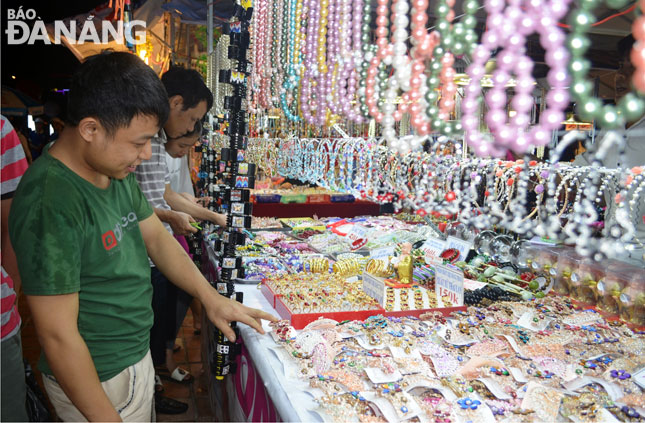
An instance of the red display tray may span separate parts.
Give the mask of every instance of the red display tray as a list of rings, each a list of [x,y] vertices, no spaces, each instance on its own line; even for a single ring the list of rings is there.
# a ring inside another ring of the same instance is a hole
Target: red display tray
[[[284,304],[279,296],[275,296],[275,310],[282,319],[289,320],[292,326],[296,329],[302,329],[310,323],[315,321],[322,317],[332,319],[337,321],[352,320],[364,320],[369,317],[375,315],[383,314],[386,312],[382,309],[356,311],[338,312],[322,313],[292,314],[289,308]]]
[[[409,310],[393,311],[383,313],[387,317],[398,317],[413,316],[418,317],[423,314],[428,313],[433,313],[440,312],[443,316],[447,317],[451,314],[455,312],[462,311],[466,311],[467,306],[457,306],[453,307],[437,308],[429,309]]]
[[[265,280],[263,280],[261,284],[260,289],[262,293],[265,297],[271,306],[275,309],[276,307],[276,299],[280,296],[279,294],[275,294],[270,287],[265,284]]]

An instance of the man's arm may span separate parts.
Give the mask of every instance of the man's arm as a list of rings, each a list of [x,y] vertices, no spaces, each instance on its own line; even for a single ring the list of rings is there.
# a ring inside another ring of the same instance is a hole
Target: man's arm
[[[157,217],[153,215],[139,223],[148,254],[159,269],[169,280],[192,296],[198,298],[202,303],[210,320],[218,327],[229,340],[233,341],[235,337],[234,331],[230,328],[229,322],[236,321],[247,324],[263,335],[263,332],[260,319],[274,321],[278,320],[273,316],[260,310],[247,307],[231,299],[221,296],[206,280],[180,245],[165,229]]]
[[[220,226],[225,227],[226,225],[226,218],[223,214],[216,213],[189,200],[180,194],[173,191],[169,184],[166,184],[164,195],[164,198],[172,209],[190,214],[194,219],[206,220],[210,221]]]
[[[78,330],[77,323],[79,307],[79,301],[77,292],[72,294],[45,296],[26,296],[27,300],[34,322],[39,341],[44,351],[49,365],[62,389],[72,402],[89,421],[121,421],[120,416],[110,401],[100,383],[97,372],[87,347]]]
[[[200,197],[198,198],[190,194],[185,192],[180,192],[182,193],[177,193],[180,195],[191,202],[195,203],[204,207],[205,207],[212,201],[212,197],[208,196]]]
[[[160,220],[169,224],[176,235],[188,235],[197,231],[197,228],[193,227],[190,223],[195,221],[189,214],[171,210],[156,208],[155,207],[154,212]]]

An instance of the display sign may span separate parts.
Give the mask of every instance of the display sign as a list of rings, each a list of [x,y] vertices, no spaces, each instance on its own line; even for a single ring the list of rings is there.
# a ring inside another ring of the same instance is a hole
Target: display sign
[[[442,307],[442,297],[447,296],[454,306],[462,306],[464,301],[464,277],[462,272],[457,268],[451,266],[439,265],[435,265],[435,292],[439,303]]]
[[[434,255],[430,253],[426,252],[425,259],[425,263],[432,266],[439,265],[443,264],[443,259]]]
[[[446,248],[453,248],[459,251],[460,255],[458,260],[465,260],[469,253],[473,245],[472,242],[463,240],[452,236],[448,236],[446,243],[447,244]]]
[[[464,279],[464,288],[468,290],[475,290],[483,288],[488,284],[484,282],[481,282],[469,279]]]
[[[377,277],[370,274],[364,271],[362,275],[363,287],[363,291],[368,295],[373,298],[383,307],[386,295],[386,287],[383,279]]]
[[[370,251],[370,258],[375,259],[386,259],[390,257],[394,256],[395,246],[390,246],[386,247],[383,247],[374,249]]]
[[[347,237],[351,242],[351,250],[357,250],[361,248],[367,244],[367,237],[368,229],[363,226],[358,224],[354,224],[348,233]]]
[[[641,388],[645,389],[645,368],[643,368],[634,374],[633,373],[634,382],[640,386]]]
[[[446,249],[446,241],[438,239],[439,238],[429,237],[424,243],[421,247],[421,250],[425,252],[427,256],[432,256],[439,257],[442,252]]]

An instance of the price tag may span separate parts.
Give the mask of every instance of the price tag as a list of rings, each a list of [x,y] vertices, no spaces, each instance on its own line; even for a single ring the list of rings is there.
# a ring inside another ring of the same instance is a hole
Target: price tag
[[[469,279],[464,279],[464,288],[468,290],[476,290],[485,287],[487,284],[483,282],[476,281]]]
[[[426,264],[433,266],[438,265],[442,265],[444,261],[440,258],[433,255],[428,252],[426,252],[425,259]]]
[[[367,237],[368,229],[363,226],[358,224],[354,224],[350,231],[348,232],[347,237],[351,242],[351,250],[357,250],[367,244]]]
[[[362,277],[362,281],[363,291],[368,295],[373,298],[382,306],[383,308],[386,294],[386,288],[385,284],[383,280],[370,274],[366,272],[363,272]]]
[[[404,377],[397,369],[392,373],[385,373],[382,369],[376,368],[365,368],[364,370],[371,382],[375,384],[392,383],[400,381]]]
[[[634,382],[640,386],[641,388],[645,389],[645,368],[643,368],[632,375]]]
[[[421,250],[425,252],[427,256],[428,255],[438,257],[445,249],[446,241],[441,240],[437,238],[431,237],[424,242],[425,243],[421,246]]]
[[[462,272],[456,268],[443,265],[435,265],[435,291],[438,302],[442,303],[441,298],[446,295],[455,306],[462,306],[464,299],[464,277]]]
[[[394,256],[395,246],[390,246],[386,247],[383,247],[371,250],[370,253],[370,258],[375,259],[386,259],[390,257]]]
[[[458,260],[465,260],[469,252],[473,245],[472,242],[463,240],[452,236],[448,236],[446,243],[448,248],[453,248],[458,250],[460,254]]]
[[[475,379],[483,383],[493,395],[499,399],[506,400],[512,399],[512,396],[506,393],[500,385],[494,379],[490,378],[479,378]]]
[[[538,319],[536,314],[529,312],[525,312],[518,320],[516,323],[517,326],[520,326],[529,330],[536,332],[545,330],[553,319],[551,318]],[[536,318],[537,322],[534,320]]]

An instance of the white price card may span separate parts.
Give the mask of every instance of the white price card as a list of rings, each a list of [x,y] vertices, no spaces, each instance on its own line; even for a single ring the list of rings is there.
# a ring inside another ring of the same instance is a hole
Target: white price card
[[[385,284],[383,280],[366,272],[363,272],[362,277],[362,283],[363,291],[368,295],[373,298],[383,307],[386,295],[386,288]]]
[[[439,303],[443,304],[441,299],[443,296],[447,296],[454,306],[462,306],[464,301],[464,279],[463,272],[456,267],[443,265],[435,265],[435,292]]]
[[[645,368],[642,368],[642,369],[638,371],[632,375],[634,382],[640,386],[641,388],[645,389]]]
[[[358,224],[354,224],[350,230],[347,234],[347,238],[351,241],[351,250],[357,250],[364,246],[367,242],[368,228]]]
[[[465,260],[469,252],[473,245],[472,242],[463,240],[452,236],[448,236],[446,243],[447,247],[445,248],[453,248],[458,250],[460,254],[458,260]]]
[[[386,259],[390,257],[394,256],[395,246],[386,246],[388,247],[383,247],[374,249],[370,251],[370,258],[375,259]]]
[[[364,369],[371,382],[375,384],[392,383],[400,381],[404,377],[397,369],[392,373],[385,373],[381,368],[374,368],[368,367]]]
[[[464,279],[464,288],[468,290],[476,290],[484,287],[488,284],[486,283],[477,281],[469,279],[465,278],[467,279]]]
[[[426,252],[425,257],[425,263],[431,266],[439,265],[443,264],[443,260],[441,258],[434,255],[430,252]]]
[[[424,242],[425,243],[421,246],[421,250],[425,252],[427,255],[431,255],[437,257],[445,250],[446,241],[441,240],[437,238],[431,237]]]

